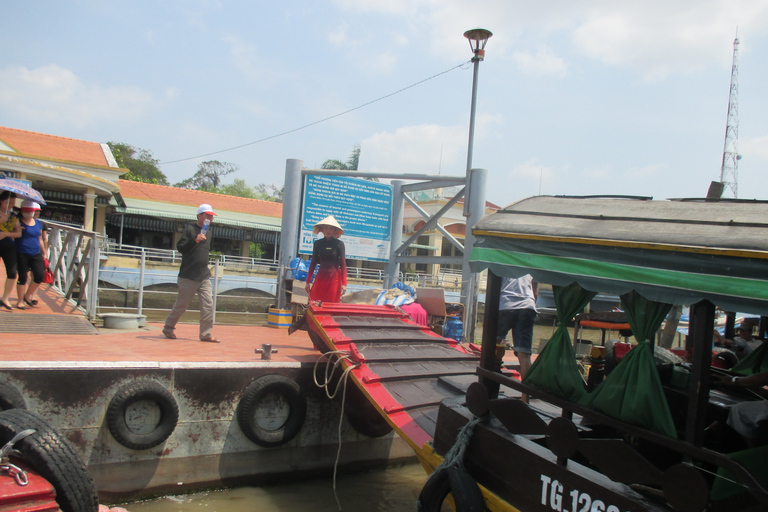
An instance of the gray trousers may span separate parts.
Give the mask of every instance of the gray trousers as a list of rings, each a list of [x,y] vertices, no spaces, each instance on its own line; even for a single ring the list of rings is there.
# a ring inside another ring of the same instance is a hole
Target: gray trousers
[[[181,317],[186,311],[196,294],[198,295],[200,304],[200,339],[207,338],[211,336],[214,320],[213,302],[212,293],[212,288],[209,278],[202,281],[196,281],[179,277],[177,282],[178,284],[178,295],[170,313],[165,322],[165,329],[169,330],[173,330]]]

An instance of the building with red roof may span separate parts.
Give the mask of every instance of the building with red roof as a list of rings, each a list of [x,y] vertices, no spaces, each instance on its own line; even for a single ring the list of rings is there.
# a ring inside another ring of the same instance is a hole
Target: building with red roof
[[[79,140],[0,126],[0,176],[24,180],[40,191],[48,204],[46,213],[56,220],[83,226],[87,229],[102,232],[109,202],[113,194],[119,193],[118,178],[128,170],[119,168],[107,144]]]
[[[43,219],[61,222],[104,234],[118,242],[145,247],[174,248],[184,222],[195,220],[199,204],[210,204],[218,214],[215,221],[214,249],[226,254],[247,255],[250,241],[269,244],[276,251],[281,226],[282,204],[273,202],[224,195],[201,191],[128,181],[118,179],[129,169],[119,168],[108,145],[0,126],[0,176],[28,181],[42,194],[47,203],[42,212]]]
[[[282,203],[225,195],[202,191],[123,180],[119,180],[120,194],[126,205],[122,206],[113,201],[114,210],[107,218],[107,235],[120,244],[169,249],[175,247],[184,222],[195,220],[198,206],[209,203],[217,214],[214,221],[215,230],[214,249],[225,254],[248,255],[250,241],[270,245],[273,254],[278,244],[282,218]]]

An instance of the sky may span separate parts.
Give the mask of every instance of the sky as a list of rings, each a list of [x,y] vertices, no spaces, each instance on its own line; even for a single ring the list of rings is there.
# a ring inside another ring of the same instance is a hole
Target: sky
[[[172,184],[194,175],[201,161],[218,160],[239,167],[225,181],[240,177],[250,184],[283,184],[287,159],[300,159],[306,168],[319,168],[326,159],[346,160],[357,144],[361,147],[360,171],[464,176],[466,170],[473,72],[466,30],[480,27],[492,31],[478,75],[476,124],[472,167],[487,169],[487,200],[502,206],[532,195],[639,195],[657,198],[704,197],[711,181],[719,180],[726,132],[734,37],[739,37],[738,110],[738,198],[768,199],[768,0],[627,1],[415,0],[163,0],[72,0],[66,1],[4,0],[0,28],[0,125],[95,142],[122,142],[151,152]]]

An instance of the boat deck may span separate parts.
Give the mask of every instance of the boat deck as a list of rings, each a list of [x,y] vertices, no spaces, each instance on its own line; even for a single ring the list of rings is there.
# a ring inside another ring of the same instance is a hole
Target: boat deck
[[[428,329],[413,322],[405,313],[391,306],[375,306],[356,304],[329,304],[320,306],[311,306],[307,313],[309,329],[317,347],[324,352],[340,352],[344,366],[351,368],[350,375],[366,397],[420,456],[425,444],[434,438],[439,407],[442,400],[464,396],[470,384],[477,381],[476,369],[480,363],[478,355],[467,351],[461,344],[438,335]]]

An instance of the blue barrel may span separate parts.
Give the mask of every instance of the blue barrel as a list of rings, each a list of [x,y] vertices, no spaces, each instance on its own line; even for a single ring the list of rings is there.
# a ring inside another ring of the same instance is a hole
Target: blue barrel
[[[461,341],[463,334],[463,322],[459,317],[455,316],[448,316],[443,326],[443,335],[444,337],[453,339],[457,341]]]

